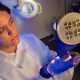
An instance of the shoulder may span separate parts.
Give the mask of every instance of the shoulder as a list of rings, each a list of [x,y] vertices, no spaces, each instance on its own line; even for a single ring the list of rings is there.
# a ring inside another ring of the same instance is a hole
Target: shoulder
[[[20,38],[25,39],[29,39],[38,38],[33,34],[28,34],[24,33],[20,35]]]
[[[43,44],[42,43],[40,39],[36,36],[33,34],[21,34],[20,37],[20,41],[26,44],[27,43],[33,45],[35,44],[35,46],[39,46]]]

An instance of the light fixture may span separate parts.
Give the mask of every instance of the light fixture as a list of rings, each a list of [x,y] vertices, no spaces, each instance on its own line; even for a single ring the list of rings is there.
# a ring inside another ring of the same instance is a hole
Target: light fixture
[[[32,18],[37,15],[41,13],[42,11],[42,9],[41,4],[33,0],[18,0],[18,4],[16,8],[14,9],[17,10],[18,13],[23,17],[28,18]]]

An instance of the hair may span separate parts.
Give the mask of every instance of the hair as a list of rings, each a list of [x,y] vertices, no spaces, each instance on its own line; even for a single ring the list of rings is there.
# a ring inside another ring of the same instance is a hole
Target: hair
[[[11,13],[10,9],[6,6],[1,3],[0,4],[0,11],[6,11],[9,15]]]

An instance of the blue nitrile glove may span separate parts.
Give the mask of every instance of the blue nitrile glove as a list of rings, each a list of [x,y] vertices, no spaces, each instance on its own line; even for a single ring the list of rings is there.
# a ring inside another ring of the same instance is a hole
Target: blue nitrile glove
[[[51,63],[47,66],[47,70],[51,75],[58,74],[62,73],[62,72],[66,71],[70,68],[73,67],[73,60],[72,59],[66,60],[66,61],[58,57],[57,59],[51,61]]]
[[[60,58],[61,57],[56,57],[55,60],[52,60],[51,63],[46,66],[43,66],[40,71],[40,75],[45,78],[50,78],[50,77],[55,75],[58,74],[62,73],[62,72],[66,71],[70,68],[73,67],[73,63],[72,59],[70,59],[66,61]]]

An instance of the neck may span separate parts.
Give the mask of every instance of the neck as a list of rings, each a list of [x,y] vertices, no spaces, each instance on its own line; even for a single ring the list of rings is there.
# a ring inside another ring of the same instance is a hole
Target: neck
[[[15,53],[16,53],[17,46],[12,46],[14,47],[2,48],[0,50],[7,52],[8,54]]]

